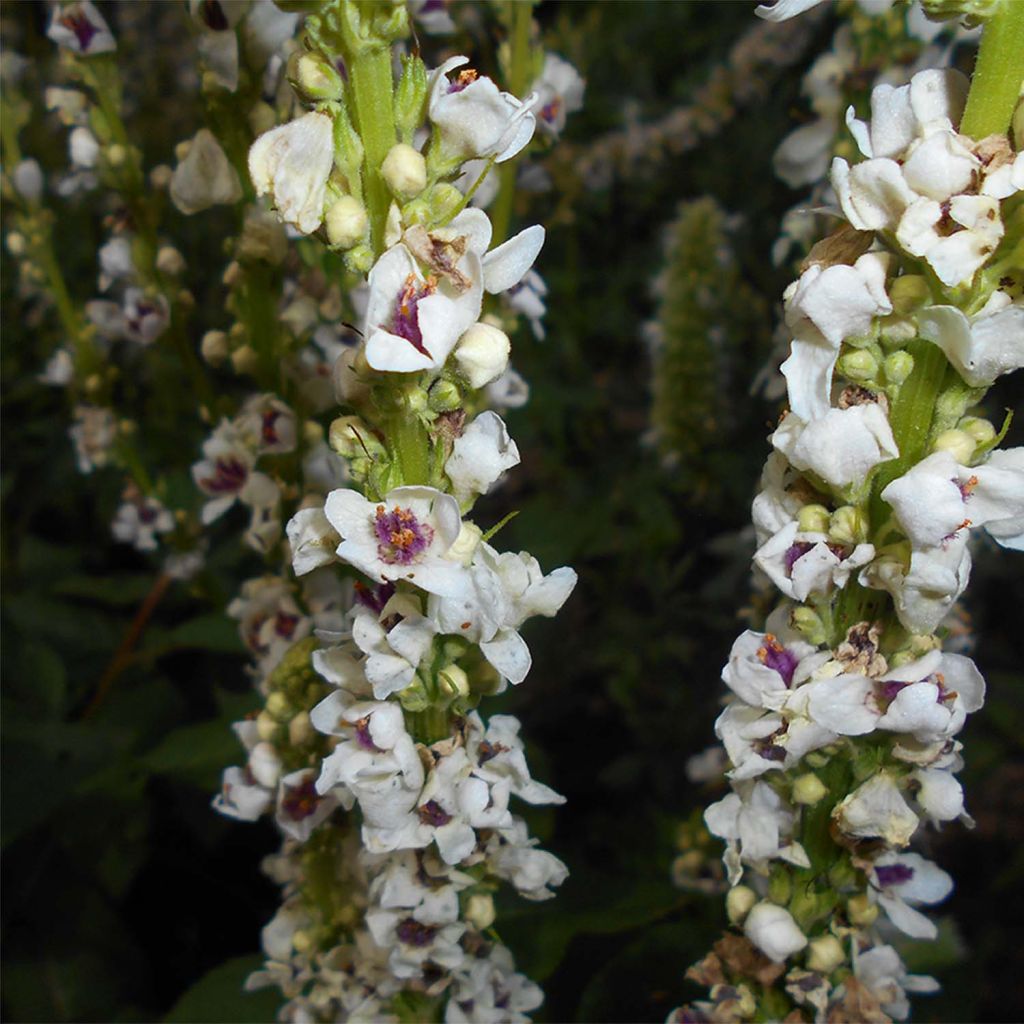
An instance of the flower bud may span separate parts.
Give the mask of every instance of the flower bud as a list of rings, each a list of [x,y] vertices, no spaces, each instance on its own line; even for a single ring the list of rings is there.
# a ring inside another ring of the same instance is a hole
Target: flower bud
[[[15,231],[11,231],[6,238],[6,243],[8,250],[12,256],[17,257],[24,255],[26,248],[26,241],[24,235]]]
[[[744,885],[737,885],[730,889],[726,897],[726,908],[728,919],[732,925],[740,925],[744,919],[758,900],[757,894],[750,888]]]
[[[106,155],[108,163],[113,167],[121,166],[127,158],[128,153],[124,145],[116,143],[108,147]]]
[[[912,355],[904,350],[899,350],[891,353],[885,360],[884,365],[885,378],[888,382],[894,384],[902,384],[910,375],[914,366],[914,359]]]
[[[816,646],[825,643],[827,635],[822,619],[813,609],[805,605],[800,605],[792,612],[792,621],[794,628],[798,630],[808,642]]]
[[[273,739],[277,733],[280,725],[265,710],[260,712],[256,719],[257,733],[261,740],[269,741]]]
[[[312,726],[308,712],[301,711],[291,719],[288,729],[289,741],[292,746],[302,746],[317,734]]]
[[[368,426],[362,418],[354,415],[337,417],[330,425],[328,435],[328,443],[332,450],[342,457],[348,459],[367,453],[373,454],[377,451],[382,452],[383,448]]]
[[[482,530],[470,521],[466,520],[462,524],[459,534],[447,553],[446,558],[459,562],[467,566],[469,565],[482,537]]]
[[[830,514],[825,506],[818,504],[810,504],[801,507],[798,517],[798,529],[802,532],[826,533],[829,528]]]
[[[810,942],[807,957],[807,965],[810,970],[825,974],[829,974],[845,961],[845,953],[842,945],[834,935],[826,934],[818,937]]]
[[[978,417],[965,417],[958,424],[959,429],[967,433],[974,441],[976,446],[987,446],[992,444],[997,436],[997,432],[994,426],[989,420]]]
[[[856,545],[866,540],[868,524],[866,517],[861,510],[853,506],[842,506],[833,513],[827,531],[830,538],[836,542],[842,544]]]
[[[222,331],[208,331],[203,335],[203,339],[199,344],[200,350],[203,354],[203,358],[213,367],[219,367],[231,351],[227,343],[227,335]]]
[[[469,694],[469,683],[467,674],[461,667],[453,663],[448,665],[438,673],[438,679],[442,690],[452,697],[462,697]]]
[[[325,219],[327,236],[331,245],[341,249],[349,249],[364,240],[369,224],[367,213],[362,203],[352,195],[345,195],[338,199],[328,208]]]
[[[182,254],[175,248],[171,246],[163,246],[157,251],[156,266],[161,273],[173,276],[181,274],[186,265]]]
[[[892,315],[881,320],[879,335],[879,340],[885,348],[890,349],[903,347],[917,336],[917,324],[911,317]]]
[[[852,924],[864,927],[870,926],[878,918],[878,906],[872,903],[866,893],[858,893],[850,898],[847,903],[847,914]]]
[[[381,175],[393,194],[400,199],[409,199],[421,192],[426,186],[427,179],[426,162],[422,154],[406,143],[398,143],[390,149],[381,166]]]
[[[275,718],[280,720],[288,717],[290,713],[290,706],[288,700],[283,693],[276,691],[270,694],[266,702],[266,709],[267,713]]]
[[[15,188],[21,197],[30,203],[37,203],[41,198],[44,182],[41,167],[36,160],[30,158],[21,161],[15,168],[12,175],[12,181]]]
[[[253,776],[260,785],[270,788],[276,785],[281,773],[281,759],[273,745],[266,741],[261,741],[252,750],[249,757],[248,766]]]
[[[314,420],[308,420],[303,424],[302,431],[304,441],[307,447],[313,447],[323,441],[324,437],[324,432],[322,426]]]
[[[399,700],[404,710],[413,713],[425,710],[431,706],[431,699],[422,680],[417,676],[411,684],[398,693]]]
[[[748,939],[770,959],[777,963],[783,962],[787,957],[803,949],[807,944],[807,939],[790,914],[785,908],[763,900],[752,908],[745,921],[744,931]]]
[[[891,281],[888,291],[895,312],[899,314],[906,314],[929,302],[931,297],[929,287],[925,277],[918,275],[903,275]]]
[[[798,776],[793,782],[792,791],[792,801],[797,804],[812,805],[820,801],[828,792],[827,788],[814,773],[810,772]]]
[[[442,182],[432,187],[424,197],[432,220],[443,221],[452,216],[464,205],[464,197],[461,191],[452,184]]]
[[[481,931],[490,927],[495,919],[495,910],[492,896],[487,893],[474,893],[466,901],[463,913],[464,918]]]
[[[952,429],[941,432],[934,442],[932,448],[934,452],[944,451],[950,453],[957,462],[963,465],[968,465],[974,456],[976,446],[974,438],[964,430],[958,429]]]
[[[307,52],[290,60],[289,79],[294,88],[309,101],[340,100],[343,94],[343,82],[337,70],[321,55]]]
[[[879,368],[878,361],[872,353],[865,349],[848,352],[839,359],[837,365],[837,371],[854,381],[863,382],[874,380],[878,373]]]
[[[438,379],[431,387],[428,392],[429,406],[432,411],[439,412],[445,412],[454,410],[460,407],[462,403],[462,397],[459,387],[451,380]]]
[[[427,69],[422,59],[416,56],[403,57],[403,70],[395,92],[394,106],[396,127],[402,140],[411,140],[413,134],[423,120],[424,108],[428,85]]]
[[[461,337],[454,352],[454,359],[460,371],[466,378],[472,388],[479,389],[501,376],[508,364],[510,349],[509,337],[502,330],[482,322],[478,322],[470,327]]]
[[[232,365],[236,373],[241,374],[253,374],[258,369],[259,361],[256,351],[249,345],[245,344],[233,351],[230,357]]]
[[[298,954],[308,954],[315,946],[315,940],[309,931],[297,930],[292,935],[291,939],[293,947]]]

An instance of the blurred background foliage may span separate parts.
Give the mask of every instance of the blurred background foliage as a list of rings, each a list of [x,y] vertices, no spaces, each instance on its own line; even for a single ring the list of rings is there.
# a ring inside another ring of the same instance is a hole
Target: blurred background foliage
[[[722,132],[684,155],[664,154],[653,170],[531,200],[529,219],[555,223],[539,266],[550,287],[546,342],[515,338],[515,363],[532,385],[531,403],[507,418],[523,454],[521,469],[488,506],[496,522],[506,510],[522,510],[503,532],[503,547],[530,549],[546,567],[571,564],[581,584],[559,618],[530,627],[535,666],[527,684],[509,693],[506,706],[524,719],[535,774],[568,796],[566,808],[535,812],[530,825],[573,872],[555,902],[499,908],[501,937],[548,993],[540,1020],[656,1021],[694,992],[682,978],[724,924],[720,898],[672,884],[680,825],[708,801],[709,791],[686,780],[686,760],[709,746],[720,694],[719,671],[750,602],[748,512],[777,406],[747,390],[770,351],[771,319],[791,274],[766,258],[792,194],[771,172],[772,149],[800,117],[799,76],[832,31],[820,22],[803,61],[778,74],[769,102],[738,109]],[[11,1021],[272,1020],[273,994],[242,995],[241,980],[257,963],[258,931],[275,910],[276,890],[259,872],[259,860],[277,846],[271,825],[236,824],[210,811],[222,767],[238,760],[230,723],[255,706],[235,625],[221,611],[241,578],[259,570],[229,525],[214,534],[207,566],[195,582],[170,587],[109,689],[102,681],[157,577],[147,559],[112,542],[108,526],[121,490],[116,474],[79,475],[74,468],[64,397],[35,380],[59,338],[52,315],[19,299],[16,267],[3,253],[3,704],[3,1017]],[[943,831],[931,851],[957,881],[941,943],[908,954],[912,968],[939,972],[945,992],[915,1005],[916,1020],[1024,1020],[1024,961],[1019,940],[1024,864],[1024,682],[1019,635],[1024,575],[1011,556],[979,551],[968,610],[981,639],[975,655],[989,682],[990,702],[966,729],[966,790],[977,828]],[[577,156],[630,118],[652,122],[688,101],[754,20],[740,3],[544,2],[537,10],[550,48],[572,60],[588,80],[585,109],[569,122],[567,139]],[[723,385],[712,417],[705,388],[675,396],[692,433],[684,450],[668,461],[650,441],[651,365],[643,330],[658,308],[652,284],[664,267],[666,233],[682,201],[707,194],[729,215],[730,268],[723,308],[739,325],[713,352]],[[198,100],[186,89],[191,46],[177,3],[102,3],[130,72],[130,119],[151,166],[200,123]],[[78,300],[91,297],[104,211],[87,202],[64,202],[56,226],[61,258]],[[143,443],[153,456],[200,449],[203,424],[185,419],[171,377],[148,391],[151,428]],[[4,46],[36,58],[29,82],[41,93],[51,55],[42,3],[3,7]],[[185,259],[222,265],[216,214],[172,223]],[[41,115],[22,134],[23,149],[52,169],[64,161],[64,134]],[[193,325],[195,337],[220,322],[218,272],[211,271]],[[1022,404],[1006,386],[992,393],[991,409]]]

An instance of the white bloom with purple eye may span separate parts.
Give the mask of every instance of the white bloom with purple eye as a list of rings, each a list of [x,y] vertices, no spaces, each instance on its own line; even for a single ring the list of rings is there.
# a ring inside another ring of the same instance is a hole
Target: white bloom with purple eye
[[[185,157],[174,170],[170,183],[169,194],[176,208],[185,215],[192,215],[219,204],[234,204],[242,198],[242,188],[237,174],[213,133],[203,127],[192,140]]]
[[[839,829],[846,835],[857,838],[872,839],[880,838],[890,845],[896,847],[905,847],[919,826],[919,819],[907,803],[895,779],[887,772],[881,770],[844,798],[833,810],[832,817]]]
[[[151,344],[164,332],[170,321],[170,311],[166,297],[161,294],[147,294],[142,288],[129,288],[125,290],[123,314],[124,318],[124,336],[129,340],[145,346]]]
[[[233,92],[238,86],[239,56],[236,26],[246,12],[247,5],[227,0],[189,0],[190,14],[200,28],[198,48],[203,64],[221,87]]]
[[[529,143],[535,129],[535,118],[531,110],[533,96],[525,104],[510,94],[499,91],[491,79],[479,76],[470,69],[463,70],[453,82],[447,78],[449,72],[469,63],[467,56],[455,56],[446,61],[431,74],[427,115],[439,132],[444,156],[453,161],[492,156],[500,163],[514,156]]]
[[[300,769],[281,778],[277,793],[275,821],[286,834],[299,842],[305,842],[316,827],[326,820],[340,804],[348,809],[353,806],[352,795],[342,788],[322,795],[316,789],[317,770],[313,769]],[[338,795],[344,797],[340,802]]]
[[[158,535],[169,532],[174,529],[174,516],[157,498],[138,495],[125,501],[119,506],[111,527],[114,538],[120,542],[130,544],[138,551],[155,551],[158,546]]]
[[[776,904],[763,900],[751,909],[744,922],[744,933],[753,944],[773,962],[780,963],[806,947],[807,939],[788,910]]]
[[[795,468],[814,473],[827,483],[837,487],[860,487],[868,474],[874,467],[899,455],[886,414],[878,403],[869,402],[844,408],[833,408],[819,418],[807,422],[792,413],[787,414],[770,439],[774,447],[783,453]]]
[[[425,277],[408,248],[402,243],[390,247],[380,258],[369,273],[370,292],[365,321],[366,359],[370,366],[380,371],[406,373],[441,367],[464,332],[478,319],[482,305],[483,271],[476,253],[469,249],[455,265],[469,285],[460,291],[448,278]]]
[[[893,947],[885,945],[872,948],[864,952],[856,952],[853,959],[854,975],[880,1003],[882,1010],[895,1020],[905,1020],[909,1014],[910,1008],[906,992],[933,993],[939,990],[939,983],[929,976],[908,974],[906,967]]]
[[[882,498],[890,504],[900,525],[915,549],[934,547],[947,541],[960,530],[1006,520],[1015,520],[1024,515],[1024,448],[1004,449],[994,465],[990,462],[972,468],[960,465],[947,450],[934,452],[891,483],[882,492]]]
[[[255,455],[240,436],[234,424],[227,420],[222,420],[212,435],[203,445],[203,459],[192,466],[191,470],[194,482],[211,500],[207,501],[202,510],[201,519],[204,525],[208,525],[224,514],[241,494],[249,482],[255,461]]]
[[[772,633],[763,633],[747,630],[736,639],[731,650],[728,662],[722,672],[722,679],[731,690],[748,705],[777,711],[785,706],[792,688],[810,678],[813,673],[832,657],[830,651],[821,651],[792,633],[781,638]]]
[[[352,640],[366,656],[363,667],[367,679],[372,685],[375,699],[383,700],[411,685],[417,669],[432,648],[436,625],[423,615],[419,597],[406,593],[392,593],[381,606],[378,595],[365,587],[357,591],[355,612],[352,627]],[[385,592],[391,587],[380,587]]]
[[[529,1014],[543,1003],[543,994],[539,987],[523,975],[515,972],[512,955],[506,947],[495,944],[487,949],[486,955],[481,951],[453,971],[451,993],[445,1007],[445,1024],[529,1024]]]
[[[445,465],[445,472],[452,484],[455,495],[464,504],[476,496],[488,493],[508,470],[520,463],[518,448],[509,435],[505,424],[497,414],[488,410],[478,415],[454,442],[451,453]]]
[[[83,56],[90,56],[115,50],[116,42],[104,18],[89,0],[77,0],[77,2],[56,5],[46,34],[52,41],[63,47]]]
[[[1024,367],[1024,305],[1018,302],[988,311],[989,305],[977,316],[970,320],[962,311],[952,306],[934,306],[921,310],[916,316],[921,337],[939,346],[966,383],[974,387],[989,387],[999,376]]]
[[[868,892],[869,897],[883,908],[892,923],[907,936],[919,939],[936,939],[937,929],[933,922],[913,908],[913,904],[935,904],[945,899],[953,889],[953,879],[938,866],[915,853],[902,854],[888,853],[875,858],[870,871],[871,887]]]
[[[326,517],[343,540],[336,550],[338,556],[377,582],[405,580],[430,593],[443,595],[458,593],[464,585],[465,567],[447,556],[461,530],[461,516],[456,498],[430,487],[407,486],[394,489],[380,502],[371,502],[354,490],[340,488],[328,495],[325,506]]]
[[[541,129],[556,139],[565,127],[567,115],[582,108],[585,82],[573,65],[555,53],[549,52],[545,54],[543,67],[540,76],[532,86],[538,97],[535,108]]]
[[[786,292],[786,322],[794,334],[791,355],[781,366],[787,381],[790,407],[795,414],[806,421],[825,416],[829,410],[833,372],[842,342],[848,338],[869,334],[874,317],[887,315],[893,311],[885,289],[890,256],[883,253],[867,253],[858,258],[854,265],[837,264],[823,268],[818,265],[810,266]]]
[[[456,920],[443,924],[428,924],[417,921],[411,914],[396,910],[370,909],[366,915],[366,924],[377,946],[391,950],[388,962],[395,977],[405,979],[420,978],[428,965],[449,970],[459,967],[467,957],[459,941],[466,929],[465,923]]]
[[[448,11],[450,0],[409,0],[408,7],[410,13],[420,27],[429,35],[447,34],[455,31],[456,26]]]
[[[525,899],[540,901],[553,897],[553,887],[560,886],[568,876],[568,870],[563,862],[549,852],[536,848],[537,840],[530,837],[526,823],[518,818],[513,818],[511,826],[494,830],[487,842],[485,851],[488,868],[495,874],[511,883]]]
[[[240,639],[256,657],[264,676],[268,674],[292,644],[311,633],[312,623],[295,601],[291,583],[277,576],[267,575],[243,581],[239,596],[228,603],[227,614],[239,622]]]
[[[327,180],[332,170],[334,158],[333,121],[327,114],[312,112],[262,134],[250,148],[248,162],[250,175],[258,196],[270,195],[281,220],[292,225],[305,234],[315,232],[322,222]]]
[[[487,722],[486,731],[478,713],[474,711],[466,719],[466,750],[473,767],[473,775],[490,785],[505,783],[512,794],[532,804],[562,804],[566,799],[547,786],[531,778],[522,743],[519,738],[520,722],[512,715],[493,715]]]
[[[270,454],[284,454],[295,450],[296,442],[296,418],[293,410],[272,393],[252,395],[243,405],[234,422],[238,435],[257,455]]]
[[[275,750],[269,743],[260,742],[256,722],[245,720],[231,725],[237,736],[250,754],[245,768],[229,767],[223,772],[221,790],[211,803],[215,810],[237,820],[254,821],[270,809],[274,801],[274,793],[280,777],[281,765],[280,759]]]
[[[337,561],[335,552],[342,539],[327,519],[322,506],[299,509],[286,525],[286,533],[292,556],[292,568],[297,576],[302,576],[320,567]]]

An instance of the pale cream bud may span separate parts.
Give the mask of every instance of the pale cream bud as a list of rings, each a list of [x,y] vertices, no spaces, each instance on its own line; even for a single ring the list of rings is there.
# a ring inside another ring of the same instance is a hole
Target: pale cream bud
[[[498,328],[483,322],[478,322],[470,327],[461,337],[454,352],[454,357],[460,371],[474,389],[481,388],[499,377],[507,368],[510,351],[510,342],[508,336]]]
[[[311,724],[309,714],[305,711],[301,711],[291,719],[288,729],[289,741],[292,746],[300,746],[304,744],[316,734]]]
[[[306,52],[295,62],[294,71],[297,86],[307,97],[317,100],[336,100],[342,97],[343,85],[340,75],[324,58]]]
[[[466,696],[469,692],[469,681],[466,672],[460,667],[453,663],[444,668],[437,674],[441,687],[452,696]]]
[[[793,783],[792,796],[793,802],[805,805],[812,805],[820,801],[828,792],[827,788],[814,773],[806,773],[797,777]]]
[[[275,127],[277,120],[275,110],[267,103],[259,100],[249,111],[247,117],[248,122],[254,136],[258,136]]]
[[[240,264],[233,259],[226,267],[222,276],[222,282],[226,287],[231,288],[235,286],[241,279],[242,271]]]
[[[828,529],[829,538],[841,544],[854,545],[865,542],[868,526],[865,514],[858,508],[848,505],[839,507],[832,515]]]
[[[149,174],[149,183],[154,190],[164,190],[168,188],[173,176],[173,170],[169,165],[163,164],[153,167]]]
[[[974,441],[977,446],[989,445],[996,439],[997,432],[993,424],[986,419],[978,417],[966,417],[959,422],[959,429],[967,433]]]
[[[828,934],[817,937],[809,943],[807,958],[807,966],[810,970],[825,974],[829,974],[845,961],[845,954],[842,944],[835,936]]]
[[[446,558],[456,561],[468,566],[482,538],[482,530],[470,521],[466,520],[462,524],[460,531],[456,539],[446,554]]]
[[[260,712],[256,719],[257,733],[261,740],[268,741],[274,738],[278,731],[279,725],[265,710]]]
[[[98,393],[103,388],[103,378],[98,374],[95,373],[88,376],[84,382],[84,387],[87,393],[94,394]]]
[[[874,923],[878,916],[878,907],[870,901],[866,893],[860,893],[847,900],[847,914],[852,924],[859,926],[866,927]]]
[[[19,257],[25,254],[26,248],[26,243],[25,238],[20,232],[10,232],[7,236],[6,241],[7,247],[12,256]]]
[[[123,164],[127,158],[127,150],[123,145],[116,143],[108,147],[107,152],[107,160],[111,166],[117,167]]]
[[[204,334],[200,343],[201,356],[210,366],[219,366],[228,358],[230,351],[227,333],[220,330],[211,330]]]
[[[303,436],[307,446],[312,447],[321,442],[324,438],[324,434],[322,426],[314,420],[307,420],[303,425]]]
[[[495,919],[495,910],[492,895],[485,893],[473,893],[466,902],[464,913],[465,919],[475,926],[478,930],[482,931],[490,927]]]
[[[426,187],[427,180],[426,161],[422,154],[406,143],[398,143],[390,149],[381,166],[381,175],[393,194],[400,199],[408,199],[416,195]]]
[[[192,145],[192,139],[186,139],[176,144],[174,148],[174,152],[176,159],[180,162],[185,160]]]
[[[803,532],[827,533],[830,523],[830,513],[825,506],[818,504],[810,504],[801,507],[798,517],[798,529]]]
[[[307,953],[314,948],[315,944],[313,937],[308,931],[298,930],[292,934],[292,944],[297,953],[303,954]]]
[[[955,461],[963,465],[968,465],[973,458],[976,446],[974,438],[964,430],[952,429],[940,433],[933,443],[933,452],[945,451],[952,455]]]
[[[182,254],[175,248],[171,246],[163,246],[157,251],[156,268],[162,273],[174,276],[181,274],[186,265]]]
[[[255,372],[259,364],[258,356],[255,350],[249,345],[243,345],[231,353],[231,359],[232,365],[236,373],[243,374],[251,374]]]
[[[335,418],[330,425],[328,433],[328,444],[338,455],[348,459],[361,455],[374,454],[375,450],[384,450],[361,416],[348,415]]]
[[[738,926],[758,901],[757,894],[750,888],[744,885],[737,885],[729,890],[726,899],[726,909],[729,922]]]
[[[331,245],[344,249],[349,249],[364,239],[368,228],[368,218],[365,208],[354,196],[347,195],[340,198],[330,206],[326,214],[325,221],[328,239]]]
[[[283,693],[276,691],[271,693],[267,699],[265,707],[268,714],[279,720],[288,716],[290,709],[289,702]]]

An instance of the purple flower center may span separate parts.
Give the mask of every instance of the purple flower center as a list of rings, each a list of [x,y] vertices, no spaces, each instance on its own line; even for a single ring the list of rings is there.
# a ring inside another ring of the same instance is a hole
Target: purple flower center
[[[449,82],[448,89],[449,94],[460,92],[477,80],[478,76],[477,71],[471,68],[467,68],[460,71],[456,79]]]
[[[766,634],[762,645],[757,652],[758,659],[767,667],[777,672],[783,680],[787,687],[791,686],[794,673],[799,661],[798,657],[781,645],[773,634]]]
[[[434,531],[429,525],[419,522],[416,517],[410,510],[397,507],[388,512],[384,505],[378,505],[375,512],[374,529],[378,542],[378,556],[388,564],[410,565],[427,548],[433,539]]]
[[[86,53],[92,40],[99,31],[99,28],[91,23],[85,13],[76,7],[60,16],[59,24],[73,32],[78,42],[81,52]]]
[[[395,589],[394,584],[389,582],[373,586],[368,586],[357,581],[355,585],[355,600],[372,611],[379,615],[394,593]]]
[[[355,724],[355,734],[357,743],[362,749],[373,752],[380,752],[380,749],[374,743],[370,733],[370,715],[358,720]]]
[[[201,480],[200,485],[209,492],[215,494],[235,493],[241,489],[248,477],[248,467],[234,456],[216,460],[214,475]]]
[[[283,798],[282,807],[286,814],[294,821],[301,821],[315,813],[320,799],[316,792],[314,779],[310,777],[300,785],[290,789]]]
[[[875,873],[878,883],[883,888],[888,888],[893,886],[905,884],[913,878],[914,872],[913,868],[901,863],[888,865],[876,866]]]
[[[300,617],[294,614],[290,614],[279,610],[276,614],[274,626],[276,634],[281,637],[287,639],[291,638],[298,623]]]
[[[785,761],[787,752],[785,748],[770,742],[765,743],[757,746],[756,751],[760,757],[766,760],[777,762]]]
[[[414,275],[410,274],[407,278],[402,290],[396,300],[394,313],[390,330],[394,334],[410,342],[416,350],[425,355],[430,355],[423,344],[423,338],[418,319],[418,305],[420,300],[436,291],[436,281],[430,277],[421,286]]]
[[[204,0],[200,9],[200,18],[211,30],[218,31],[222,31],[230,28],[229,23],[219,1],[220,0]]]
[[[452,820],[452,816],[445,811],[435,800],[430,800],[418,808],[418,814],[422,823],[430,825],[434,827],[440,827],[447,824]]]
[[[485,740],[480,743],[478,748],[477,759],[478,765],[483,765],[501,753],[505,752],[508,748],[501,744],[493,744]]]
[[[899,693],[910,684],[906,682],[890,680],[880,684],[881,697],[884,702],[891,703]]]
[[[142,503],[137,506],[137,512],[140,524],[148,525],[154,522],[157,518],[158,514],[158,510],[147,503]]]
[[[277,432],[276,425],[276,421],[280,418],[282,414],[279,410],[272,409],[263,413],[261,419],[261,438],[263,444],[270,446],[280,443],[280,438]]]
[[[411,918],[406,918],[396,926],[396,934],[399,940],[405,944],[421,948],[430,944],[437,932],[437,928],[420,923]]]
[[[783,562],[787,575],[791,575],[795,563],[810,551],[814,546],[811,542],[795,542],[785,553],[783,557]]]
[[[557,119],[562,107],[562,101],[559,97],[555,97],[540,110],[540,117],[547,123],[552,124]]]
[[[979,481],[976,475],[972,475],[967,481],[961,483],[956,478],[951,481],[956,484],[960,492],[965,503],[971,497],[974,490],[978,485]]]

